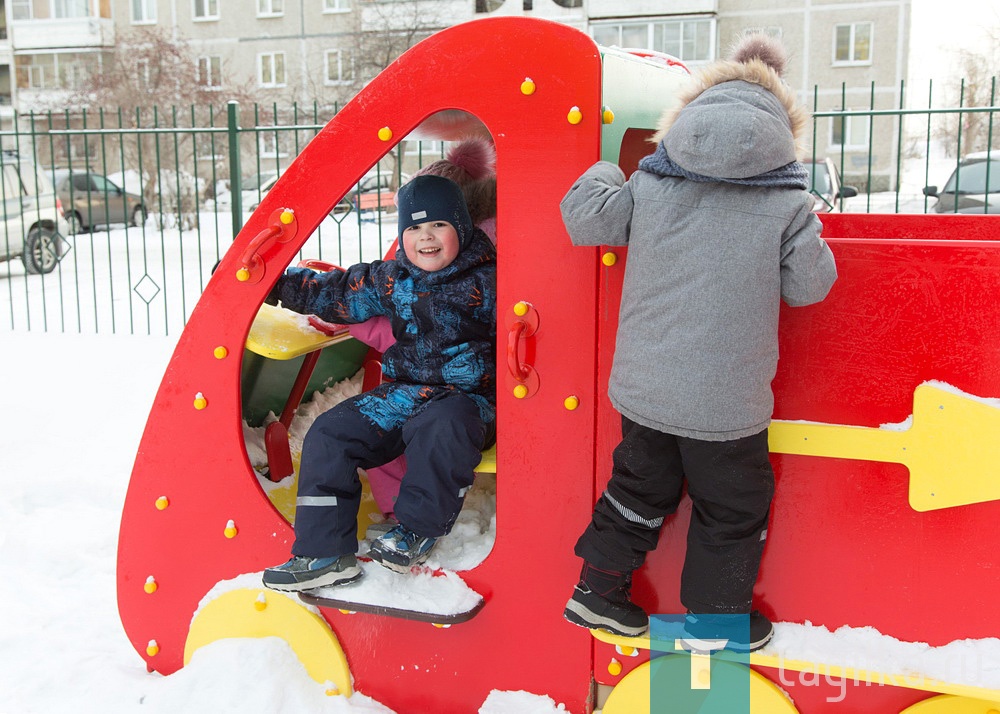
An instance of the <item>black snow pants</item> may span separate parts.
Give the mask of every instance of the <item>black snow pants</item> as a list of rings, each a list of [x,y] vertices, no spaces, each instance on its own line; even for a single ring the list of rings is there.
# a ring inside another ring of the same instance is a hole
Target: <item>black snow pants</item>
[[[400,428],[384,431],[346,401],[318,416],[305,437],[301,458],[294,528],[296,537],[292,549],[292,554],[314,557],[332,557],[357,552],[357,518],[362,492],[357,469],[380,466],[406,453],[407,467],[395,506],[395,514],[400,523],[421,536],[437,537],[448,533],[460,512],[466,492],[473,482],[475,468],[481,460],[481,450],[493,442],[495,435],[495,421],[485,423],[475,402],[459,391],[450,396],[429,401]]]
[[[698,613],[748,613],[765,542],[771,500],[774,492],[774,477],[770,462],[766,430],[752,436],[729,441],[706,441],[671,435],[635,423],[623,417],[623,439],[613,452],[613,471],[606,489],[595,506],[591,522],[576,544],[575,553],[598,568],[627,573],[642,565],[647,552],[655,548],[664,519],[675,512],[681,500],[685,483],[692,502],[692,514],[687,539],[687,549],[681,579],[681,601],[688,610]]]

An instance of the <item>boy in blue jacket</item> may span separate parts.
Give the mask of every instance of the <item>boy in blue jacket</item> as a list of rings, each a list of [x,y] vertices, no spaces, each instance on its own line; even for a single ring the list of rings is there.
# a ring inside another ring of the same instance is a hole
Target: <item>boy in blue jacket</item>
[[[495,249],[487,236],[473,225],[459,186],[444,177],[425,175],[406,183],[397,194],[400,248],[394,260],[357,264],[342,272],[316,273],[309,269],[291,268],[280,278],[273,293],[287,309],[337,323],[361,323],[379,314],[389,317],[396,342],[383,354],[383,372],[391,381],[340,404],[316,418],[304,441],[300,466],[292,559],[264,571],[263,584],[276,590],[295,591],[353,581],[362,575],[357,563],[357,516],[362,490],[356,469],[382,465],[405,453],[408,463],[394,511],[399,525],[375,541],[367,555],[384,566],[401,573],[426,560],[437,538],[451,531],[482,454],[495,439]]]

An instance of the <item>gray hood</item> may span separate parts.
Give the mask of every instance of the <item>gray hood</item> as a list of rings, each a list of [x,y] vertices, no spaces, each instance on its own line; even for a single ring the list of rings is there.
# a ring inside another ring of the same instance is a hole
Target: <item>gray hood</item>
[[[763,174],[796,161],[795,144],[787,111],[774,94],[758,85],[740,79],[716,85],[704,91],[681,110],[662,141],[668,155],[679,165],[688,171],[707,176],[742,179]]]
[[[707,176],[739,179],[763,174],[795,161],[802,153],[799,144],[804,135],[809,113],[797,102],[794,94],[775,69],[759,59],[751,58],[743,62],[720,60],[702,69],[688,88],[680,95],[678,103],[663,114],[652,142],[663,145],[671,159],[687,171]]]

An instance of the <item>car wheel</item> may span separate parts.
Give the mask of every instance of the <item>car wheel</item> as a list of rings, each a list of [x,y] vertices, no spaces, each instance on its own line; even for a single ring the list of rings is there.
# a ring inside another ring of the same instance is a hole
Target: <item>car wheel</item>
[[[69,227],[68,233],[74,235],[85,231],[80,214],[74,211],[65,216],[65,217]]]
[[[31,274],[48,274],[54,270],[60,259],[59,249],[62,238],[56,233],[50,230],[35,227],[27,235],[23,252],[21,258],[27,272]]]
[[[131,218],[131,223],[133,226],[140,227],[145,224],[147,217],[147,212],[143,204],[139,204],[133,210]]]

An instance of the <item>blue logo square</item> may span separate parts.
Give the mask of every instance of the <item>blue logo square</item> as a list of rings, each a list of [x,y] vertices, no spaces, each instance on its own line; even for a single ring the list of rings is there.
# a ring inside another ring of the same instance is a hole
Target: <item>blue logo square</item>
[[[739,651],[740,643],[749,642],[749,615],[714,615],[710,616],[654,615],[650,619],[651,660],[650,667],[650,714],[665,712],[672,714],[750,714],[750,683],[749,654]]]

